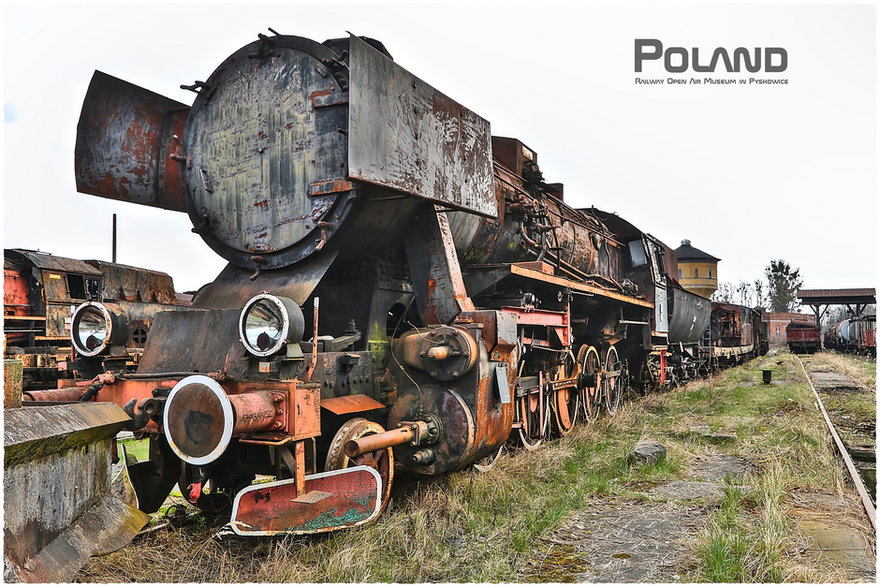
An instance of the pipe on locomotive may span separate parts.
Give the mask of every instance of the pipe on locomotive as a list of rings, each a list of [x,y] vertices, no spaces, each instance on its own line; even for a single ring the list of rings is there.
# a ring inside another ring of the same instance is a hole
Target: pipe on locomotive
[[[381,433],[368,435],[348,441],[343,447],[343,452],[350,458],[355,458],[364,454],[407,443],[414,447],[435,442],[439,433],[439,424],[433,417],[428,419],[411,422],[404,422],[397,428]]]

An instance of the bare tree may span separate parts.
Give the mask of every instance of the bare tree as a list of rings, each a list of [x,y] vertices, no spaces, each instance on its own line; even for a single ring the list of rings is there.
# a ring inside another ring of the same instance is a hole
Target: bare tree
[[[739,303],[744,306],[751,307],[753,294],[751,283],[740,280],[736,287],[736,291],[738,295]]]
[[[766,308],[768,300],[764,283],[761,279],[756,279],[753,283],[756,298],[755,299],[755,308]]]
[[[713,294],[711,298],[714,301],[728,303],[732,303],[734,296],[734,291],[735,289],[732,283],[728,282],[720,282],[716,290]]]

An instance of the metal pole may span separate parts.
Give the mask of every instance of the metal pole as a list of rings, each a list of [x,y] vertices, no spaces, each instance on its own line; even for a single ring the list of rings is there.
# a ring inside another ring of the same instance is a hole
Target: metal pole
[[[113,213],[112,218],[112,262],[115,263],[117,262],[117,217],[116,213]]]

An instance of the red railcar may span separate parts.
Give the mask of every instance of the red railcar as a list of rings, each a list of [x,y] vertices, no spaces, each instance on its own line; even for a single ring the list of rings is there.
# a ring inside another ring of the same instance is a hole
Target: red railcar
[[[786,336],[790,350],[795,353],[812,353],[821,349],[821,334],[820,329],[816,324],[805,322],[791,321],[786,328]]]

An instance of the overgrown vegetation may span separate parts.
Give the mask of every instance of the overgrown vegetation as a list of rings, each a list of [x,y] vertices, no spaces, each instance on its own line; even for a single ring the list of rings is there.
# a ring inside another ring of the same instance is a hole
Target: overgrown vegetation
[[[861,385],[872,390],[876,390],[877,362],[872,358],[857,355],[840,353],[835,351],[825,351],[811,356],[807,360],[812,369],[830,369],[848,375]]]
[[[507,582],[521,580],[519,573],[541,538],[570,513],[603,498],[659,499],[644,492],[657,483],[685,477],[687,468],[700,457],[719,452],[741,457],[754,465],[754,472],[742,480],[728,480],[720,507],[713,510],[690,569],[682,580],[722,582],[813,581],[832,580],[792,556],[800,539],[786,520],[785,494],[797,489],[841,490],[843,482],[820,418],[813,409],[811,394],[790,354],[767,357],[677,390],[643,398],[622,407],[614,417],[603,418],[537,450],[503,457],[489,473],[463,471],[437,479],[407,480],[402,475],[388,512],[371,527],[324,536],[274,539],[211,538],[218,528],[202,519],[184,528],[160,530],[142,537],[123,551],[91,561],[78,578],[82,581],[245,582]],[[666,462],[639,468],[629,467],[625,456],[640,439],[658,440],[669,449]],[[736,432],[736,440],[722,447],[703,430]],[[761,368],[773,368],[775,385],[766,386],[759,383]]]
[[[785,573],[784,556],[790,545],[790,526],[782,510],[783,486],[783,472],[778,463],[773,463],[763,473],[751,479],[756,485],[745,488],[727,483],[724,489],[724,496],[720,506],[712,515],[704,534],[700,552],[702,565],[699,571],[700,578],[715,583],[758,582],[784,582],[790,573]]]

